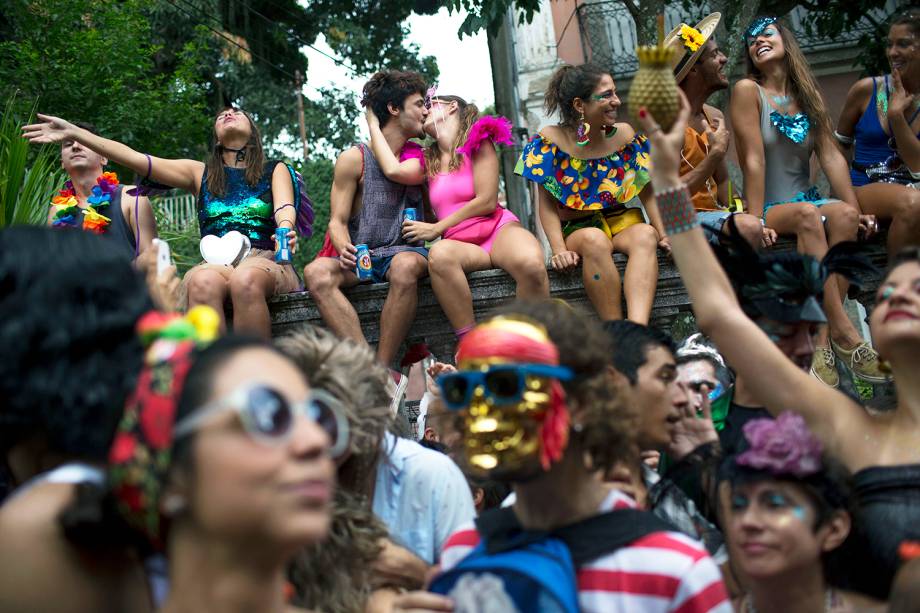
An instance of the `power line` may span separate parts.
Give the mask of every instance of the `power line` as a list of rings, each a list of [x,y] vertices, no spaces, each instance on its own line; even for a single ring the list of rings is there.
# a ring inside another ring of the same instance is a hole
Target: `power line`
[[[310,48],[350,71],[354,76],[361,76],[354,67],[350,66],[342,59],[334,56],[322,50],[294,33],[289,31],[289,35],[302,44]],[[255,9],[241,0],[237,0],[241,4],[248,10],[260,17],[268,23],[272,24],[276,23],[273,20]],[[292,17],[296,18],[299,17],[291,11],[272,2],[271,5],[282,10]]]

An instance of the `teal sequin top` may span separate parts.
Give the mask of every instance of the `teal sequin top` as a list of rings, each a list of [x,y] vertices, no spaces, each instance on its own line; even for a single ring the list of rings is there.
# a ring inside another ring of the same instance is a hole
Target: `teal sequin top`
[[[249,238],[253,248],[262,249],[274,249],[272,239],[276,226],[273,215],[274,209],[271,187],[272,174],[279,161],[268,161],[262,175],[256,186],[250,186],[245,179],[245,169],[225,167],[227,175],[227,193],[223,196],[216,196],[207,190],[207,172],[203,173],[198,202],[198,216],[201,236],[211,235],[222,236],[228,232],[235,230],[245,235]]]

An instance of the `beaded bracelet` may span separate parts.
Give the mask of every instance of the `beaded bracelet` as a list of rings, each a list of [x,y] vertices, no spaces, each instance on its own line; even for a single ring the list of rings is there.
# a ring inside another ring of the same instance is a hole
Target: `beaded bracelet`
[[[682,184],[674,188],[655,194],[656,200],[665,230],[668,235],[685,232],[690,230],[700,225],[687,186]]]

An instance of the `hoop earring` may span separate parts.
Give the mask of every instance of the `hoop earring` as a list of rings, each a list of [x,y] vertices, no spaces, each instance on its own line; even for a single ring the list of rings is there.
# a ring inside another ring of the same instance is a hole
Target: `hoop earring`
[[[576,132],[576,145],[580,147],[586,146],[590,141],[589,136],[590,128],[590,124],[584,121],[584,112],[580,112],[580,122]]]

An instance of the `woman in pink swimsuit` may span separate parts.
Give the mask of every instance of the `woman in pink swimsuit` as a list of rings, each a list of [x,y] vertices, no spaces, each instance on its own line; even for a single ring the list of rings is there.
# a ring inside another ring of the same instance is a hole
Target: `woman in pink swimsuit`
[[[404,236],[409,240],[423,242],[442,238],[430,248],[429,264],[432,287],[459,340],[475,323],[472,300],[466,273],[500,267],[517,281],[517,298],[544,298],[549,296],[549,284],[542,248],[534,235],[522,227],[516,215],[498,204],[499,162],[494,143],[512,144],[510,122],[500,117],[480,116],[477,107],[456,96],[439,96],[431,100],[431,111],[424,127],[427,134],[436,140],[423,153],[408,151],[399,160],[386,142],[373,111],[367,113],[373,153],[387,178],[393,181],[406,184],[428,183],[430,203],[437,221],[429,224],[422,220],[404,222]]]

